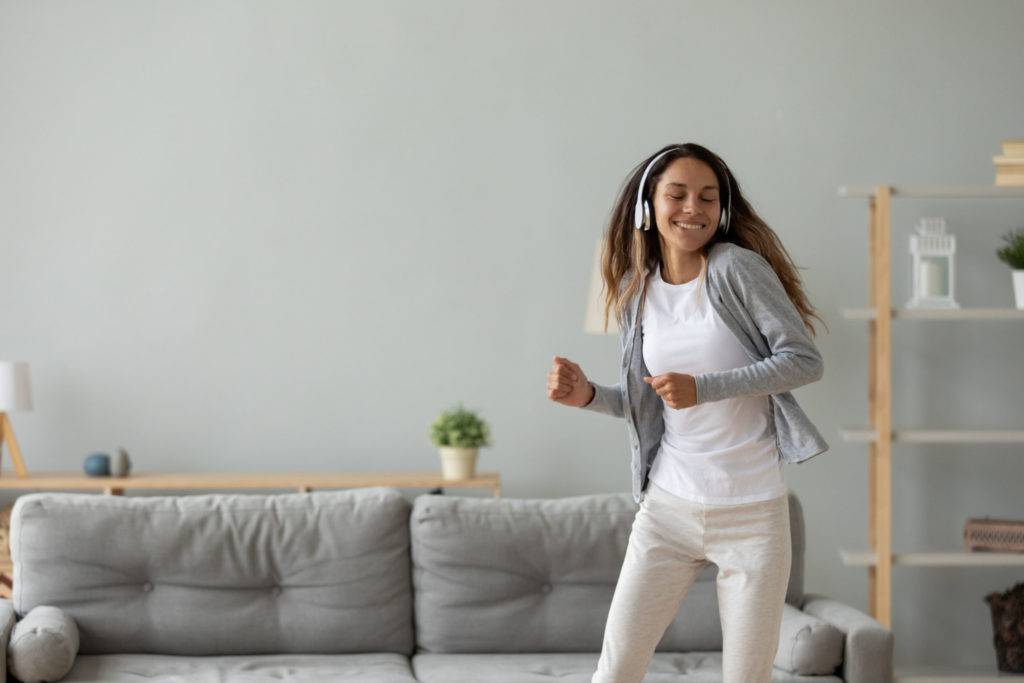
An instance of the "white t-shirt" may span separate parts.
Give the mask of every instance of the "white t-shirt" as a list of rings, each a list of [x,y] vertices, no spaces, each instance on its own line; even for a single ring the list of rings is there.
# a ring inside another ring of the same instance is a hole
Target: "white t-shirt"
[[[649,478],[660,487],[684,499],[704,504],[734,504],[761,501],[785,495],[786,488],[772,424],[769,418],[770,400],[764,395],[736,397],[679,410],[663,406],[665,429]],[[642,319],[643,357],[652,377],[671,372],[693,375],[744,366],[753,362],[710,304],[702,278],[678,285],[665,283],[658,267],[649,282]]]

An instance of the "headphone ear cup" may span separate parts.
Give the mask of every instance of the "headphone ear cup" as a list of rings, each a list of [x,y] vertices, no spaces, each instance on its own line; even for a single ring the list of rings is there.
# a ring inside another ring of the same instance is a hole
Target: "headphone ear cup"
[[[648,231],[651,226],[651,210],[650,205],[648,201],[643,201],[643,230]]]

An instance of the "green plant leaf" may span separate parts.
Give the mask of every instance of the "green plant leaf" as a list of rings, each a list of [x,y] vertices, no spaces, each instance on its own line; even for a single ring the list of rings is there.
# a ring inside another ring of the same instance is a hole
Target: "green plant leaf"
[[[461,403],[454,407],[441,413],[439,417],[430,427],[430,441],[437,446],[446,446],[462,448],[476,448],[490,445],[489,425],[474,411],[464,408]]]
[[[1004,246],[996,250],[996,254],[999,259],[1006,263],[1012,268],[1016,270],[1024,269],[1024,230],[1014,230],[1007,233],[1003,236]]]

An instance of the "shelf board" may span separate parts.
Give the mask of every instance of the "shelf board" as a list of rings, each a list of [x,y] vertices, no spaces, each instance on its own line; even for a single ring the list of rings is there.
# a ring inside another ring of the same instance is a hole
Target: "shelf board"
[[[1008,198],[1024,197],[1024,187],[988,186],[890,186],[892,197],[923,198]],[[876,186],[855,186],[843,185],[838,188],[839,197],[871,197],[875,195]]]
[[[1024,320],[1024,309],[1010,308],[972,308],[950,309],[920,309],[896,308],[890,313],[893,320]],[[862,307],[860,308],[846,308],[841,311],[842,317],[847,320],[874,320],[878,318],[876,309],[872,307]]]
[[[179,473],[139,473],[124,477],[93,477],[74,472],[31,472],[23,478],[9,473],[0,477],[0,489],[40,490],[165,489],[299,489],[354,488],[373,486],[390,486],[400,488],[500,488],[500,479],[497,473],[479,473],[472,479],[445,479],[440,472],[396,472],[263,472]]]
[[[1017,674],[998,672],[994,666],[990,668],[961,669],[957,668],[944,669],[932,667],[924,668],[897,668],[893,679],[894,683],[985,683],[991,681],[999,681],[1005,683],[1010,680],[1024,680],[1024,676]]]
[[[942,553],[892,553],[892,564],[896,566],[943,567],[985,567],[1024,566],[1024,553],[970,552],[944,552]],[[873,551],[850,551],[840,548],[840,557],[845,566],[873,566],[877,564],[877,554]]]
[[[961,444],[978,443],[1024,443],[1024,430],[990,430],[968,429],[946,430],[901,429],[892,431],[891,441],[905,443],[957,443]],[[877,431],[863,427],[844,427],[839,430],[841,438],[847,443],[873,443],[877,441]]]

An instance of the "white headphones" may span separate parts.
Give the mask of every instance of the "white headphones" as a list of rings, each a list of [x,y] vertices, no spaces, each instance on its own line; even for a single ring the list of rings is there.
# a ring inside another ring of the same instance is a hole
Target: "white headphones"
[[[650,202],[644,199],[643,193],[648,175],[652,167],[665,155],[680,149],[679,147],[674,147],[664,151],[653,158],[644,170],[639,184],[637,200],[634,215],[635,228],[649,231],[651,224],[651,215],[652,211]],[[731,189],[727,172],[722,173],[726,187],[725,199],[721,204],[720,218],[718,228],[725,234],[729,229],[729,218],[731,198]]]

